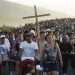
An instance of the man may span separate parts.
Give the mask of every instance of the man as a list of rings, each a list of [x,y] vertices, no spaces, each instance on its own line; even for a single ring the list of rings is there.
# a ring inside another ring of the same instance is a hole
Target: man
[[[7,53],[9,50],[7,45],[6,44],[7,38],[6,40],[5,35],[1,35],[0,38],[0,47],[4,48],[5,49],[4,53]],[[0,50],[0,51],[2,54],[3,52]],[[7,44],[8,44],[8,43],[7,42]]]
[[[45,37],[45,31],[43,30],[42,29],[39,33],[39,41],[38,39],[39,47],[39,53],[41,65],[40,63],[40,69],[38,70],[42,69],[43,71],[43,66],[44,66],[42,62],[43,56],[43,50],[44,52],[46,42]],[[46,75],[46,71],[44,71],[43,74]],[[38,64],[39,64],[39,63],[38,62]]]
[[[34,64],[35,60],[35,59],[37,55],[38,46],[37,43],[32,40],[32,33],[30,32],[29,31],[26,35],[26,39],[22,42],[20,44],[20,48],[22,51],[21,62],[22,60],[21,64],[22,74],[24,74],[25,73],[27,69],[27,65],[28,63],[31,64],[33,69],[34,69],[35,63]],[[33,74],[34,74],[34,73],[33,72]]]
[[[64,75],[66,75],[68,67],[68,63],[70,59],[70,54],[72,50],[72,48],[73,48],[71,43],[70,40],[69,36],[66,34],[65,34],[63,38],[62,47],[61,51],[62,50],[63,63],[63,71]]]
[[[45,31],[41,31],[40,34],[39,45],[40,52],[39,50],[40,54],[40,58],[42,54],[42,52],[43,52],[46,41],[45,38]]]
[[[8,54],[7,53],[8,52],[7,46],[5,45],[5,35],[2,35],[0,36],[0,67],[2,67],[5,68],[5,64],[7,61],[8,60]],[[2,74],[0,73],[0,74]],[[3,70],[4,71],[4,70]],[[3,72],[4,73],[4,72]]]
[[[9,40],[7,39],[9,38],[5,38],[5,45],[7,48],[9,52],[11,47]]]

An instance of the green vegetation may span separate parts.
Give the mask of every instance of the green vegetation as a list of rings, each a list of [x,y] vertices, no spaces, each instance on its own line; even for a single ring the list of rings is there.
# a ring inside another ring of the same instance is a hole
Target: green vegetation
[[[16,30],[16,28],[3,25],[4,26],[0,27],[0,32],[15,32]]]

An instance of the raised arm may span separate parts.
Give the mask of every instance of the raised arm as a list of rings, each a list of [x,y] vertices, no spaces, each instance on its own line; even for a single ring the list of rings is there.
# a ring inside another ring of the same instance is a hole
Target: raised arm
[[[58,43],[56,43],[57,51],[58,49],[58,54],[60,62],[61,67],[63,67],[63,63],[62,56]]]

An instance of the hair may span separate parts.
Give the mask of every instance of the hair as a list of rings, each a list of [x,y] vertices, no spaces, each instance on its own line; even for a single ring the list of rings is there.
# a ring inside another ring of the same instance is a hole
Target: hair
[[[44,34],[46,32],[42,31],[41,30],[40,34]]]
[[[23,34],[24,41],[25,39],[26,41],[26,36],[28,35],[25,35],[29,32],[27,31],[26,30]]]
[[[56,40],[56,36],[53,34],[54,35],[50,34],[52,35],[48,34],[47,34],[45,38],[47,40],[48,35],[49,36],[52,36],[52,38],[55,42]]]
[[[46,41],[48,39],[46,38],[50,35],[48,33],[45,38]]]

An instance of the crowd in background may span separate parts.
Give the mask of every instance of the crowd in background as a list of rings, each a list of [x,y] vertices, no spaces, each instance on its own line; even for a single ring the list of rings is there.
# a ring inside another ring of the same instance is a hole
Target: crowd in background
[[[62,19],[56,19],[50,20],[40,21],[39,23],[40,29],[54,28],[57,30],[66,31],[70,32],[75,31],[75,19],[73,18],[74,19],[70,18],[64,18]],[[23,31],[27,29],[36,28],[36,25],[32,23],[28,24],[24,24],[26,25],[24,26],[16,29],[22,31]]]
[[[36,31],[34,24],[29,24],[23,27],[19,28],[17,28],[16,32],[3,33],[2,31],[0,34],[0,68],[1,66],[0,70],[0,74],[5,72],[1,72],[3,71],[1,70],[6,68],[3,68],[5,64],[5,63],[9,62],[13,62],[14,63],[13,67],[14,65],[14,72],[11,72],[11,75],[15,75],[15,70],[16,72],[16,74],[19,75],[21,72],[21,75],[24,75],[26,70],[26,65],[27,63],[31,63],[33,66],[33,70],[34,68],[34,60],[36,60],[36,66],[37,64],[36,68],[37,70],[41,69],[44,72],[45,75],[48,75],[46,74],[45,73],[47,73],[50,75],[59,75],[59,74],[61,75],[61,70],[63,74],[66,75],[68,67],[68,62],[71,61],[71,65],[74,70],[75,68],[74,62],[75,60],[75,35],[74,31],[72,32],[68,32],[66,31],[68,30],[64,31],[64,27],[74,25],[74,19],[67,18],[69,19],[62,19],[50,20],[39,22],[40,29],[39,30],[41,31],[37,32]],[[36,73],[37,72],[33,71],[33,75],[36,75]],[[61,29],[63,30],[58,30]],[[58,29],[57,28],[58,26]],[[28,59],[30,60],[27,60]],[[38,66],[39,65],[41,66]]]

